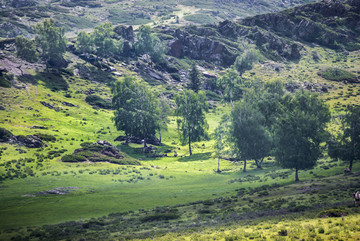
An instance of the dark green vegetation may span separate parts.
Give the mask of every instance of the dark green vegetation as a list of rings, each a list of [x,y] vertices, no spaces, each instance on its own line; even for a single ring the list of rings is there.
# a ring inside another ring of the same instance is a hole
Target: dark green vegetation
[[[17,44],[15,39],[0,40],[0,71],[6,87],[0,87],[0,239],[71,240],[91,240],[151,238],[167,240],[187,239],[194,240],[278,239],[331,240],[349,240],[359,238],[359,208],[355,207],[351,193],[359,190],[358,123],[360,53],[356,50],[359,36],[354,24],[359,18],[359,5],[357,1],[315,3],[280,12],[253,17],[236,22],[226,21],[214,25],[178,27],[130,27],[83,20],[87,18],[111,19],[131,18],[135,21],[166,21],[183,23],[183,17],[210,12],[213,2],[197,1],[195,8],[190,7],[191,1],[185,1],[180,5],[151,7],[148,2],[102,1],[54,1],[51,8],[35,11],[40,6],[34,1],[4,1],[23,12],[22,19],[26,20],[31,8],[37,16],[49,11],[58,11],[53,20],[42,22],[36,28],[26,27],[38,39],[17,38],[30,45]],[[49,62],[49,35],[58,41],[51,47],[61,50],[65,42],[67,51],[61,51]],[[68,24],[76,12],[78,24],[95,30],[77,31]],[[150,9],[159,14],[154,16],[132,11],[133,2],[139,8]],[[34,49],[41,57],[37,60],[29,58]],[[115,15],[123,10],[120,5],[129,7],[124,15]],[[60,26],[73,31],[65,36]],[[179,16],[169,16],[176,7]],[[203,8],[200,13],[190,12],[197,8]],[[10,24],[18,20],[7,16]],[[112,9],[104,15],[104,7]],[[326,74],[340,79],[325,78]],[[11,14],[22,14],[15,9]],[[230,1],[223,9],[233,5]],[[344,41],[337,33],[348,39]],[[29,6],[14,6],[21,3]]]

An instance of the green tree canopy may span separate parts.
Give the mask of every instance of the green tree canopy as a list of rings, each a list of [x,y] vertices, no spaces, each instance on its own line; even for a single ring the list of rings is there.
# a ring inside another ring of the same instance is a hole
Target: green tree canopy
[[[341,129],[341,133],[337,136],[333,137],[329,143],[328,153],[330,157],[334,158],[338,158],[349,163],[349,167],[350,171],[352,170],[353,162],[360,160],[360,106],[348,105],[346,111],[346,113],[341,119],[342,124]]]
[[[143,25],[139,27],[137,35],[137,40],[135,43],[135,47],[136,53],[140,55],[145,54],[149,54],[151,57],[153,61],[158,63],[163,61],[164,54],[166,53],[167,49],[166,45],[154,34],[151,32],[151,28],[148,26]]]
[[[17,56],[29,62],[36,62],[38,59],[38,54],[36,50],[36,47],[33,41],[22,36],[17,36],[15,41],[17,52],[16,51]]]
[[[78,34],[75,46],[76,46],[77,50],[84,53],[94,53],[99,56],[104,57],[114,57],[121,54],[123,50],[123,41],[121,40],[115,39],[115,34],[113,30],[113,27],[111,23],[104,23],[104,24],[97,26],[91,34],[87,34],[86,32],[82,31]]]
[[[203,92],[196,93],[191,90],[184,90],[175,96],[176,105],[177,105],[176,113],[178,117],[183,117],[177,119],[178,128],[181,133],[180,138],[184,144],[188,143],[189,147],[189,152],[192,156],[191,146],[191,142],[195,141],[199,141],[203,138],[207,138],[207,133],[208,125],[205,118],[205,114],[208,110],[208,105],[205,93]]]
[[[55,26],[55,21],[52,19],[47,19],[40,23],[34,26],[34,28],[36,35],[35,39],[36,43],[40,46],[41,50],[41,56],[52,66],[62,66],[64,62],[63,55],[66,50],[66,40],[64,34],[64,29]]]
[[[261,168],[261,165],[265,157],[269,155],[271,148],[271,139],[269,134],[265,126],[265,119],[261,113],[256,108],[252,103],[244,100],[235,104],[234,108],[231,113],[231,124],[230,133],[235,153],[238,159],[244,161],[244,167],[243,171],[246,172],[246,160],[254,160],[258,168]]]
[[[78,34],[75,45],[77,50],[84,53],[90,53],[94,52],[94,43],[93,36],[83,31],[82,31]]]
[[[223,91],[224,96],[226,100],[230,102],[231,106],[232,109],[233,107],[233,102],[237,100],[242,99],[241,98],[246,90],[249,86],[249,84],[246,80],[239,76],[239,75],[236,71],[233,66],[226,70],[226,72],[222,77],[217,80],[217,84]]]
[[[217,172],[221,172],[220,167],[220,161],[222,158],[222,152],[223,154],[225,149],[228,145],[229,133],[229,117],[228,115],[224,115],[221,120],[219,124],[216,128],[214,132],[215,144],[214,146],[217,152],[218,156],[218,163]]]
[[[327,135],[325,128],[330,119],[329,109],[315,94],[302,90],[295,93],[293,97],[288,99],[284,104],[285,111],[278,119],[275,132],[275,147],[274,154],[275,158],[283,168],[288,168],[295,169],[295,181],[299,181],[298,172],[300,170],[304,170],[313,168],[321,154],[320,144],[324,141]]]
[[[161,131],[163,130],[167,130],[167,126],[169,122],[169,120],[168,116],[169,116],[171,111],[170,107],[169,102],[165,96],[161,96],[158,103],[159,111],[159,136],[160,144],[162,140]]]
[[[126,76],[112,85],[112,95],[113,93],[112,103],[115,110],[114,118],[116,129],[124,131],[127,136],[134,136],[144,138],[144,148],[146,145],[146,138],[150,138],[154,137],[156,132],[159,128],[159,114],[158,101],[156,97],[146,84],[140,82],[134,77]]]
[[[105,57],[112,57],[118,54],[121,54],[123,46],[123,42],[115,39],[114,38],[115,32],[114,34],[113,28],[111,23],[104,23],[104,24],[97,26],[92,34],[92,36],[94,43],[97,55]]]
[[[197,93],[198,93],[201,87],[201,84],[200,73],[196,65],[196,63],[193,63],[189,74],[189,81],[188,88],[192,90]]]
[[[257,61],[259,60],[260,56],[259,52],[254,49],[250,48],[250,49],[245,50],[242,54],[237,57],[234,64],[237,71],[239,72],[240,76],[242,76],[245,71],[250,70],[253,68],[253,64]]]

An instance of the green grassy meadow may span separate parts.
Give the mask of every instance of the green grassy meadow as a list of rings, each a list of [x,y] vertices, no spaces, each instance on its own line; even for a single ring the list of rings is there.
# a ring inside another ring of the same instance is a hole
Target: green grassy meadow
[[[253,161],[249,161],[246,173],[242,172],[243,162],[221,161],[221,173],[216,173],[217,161],[213,139],[192,143],[193,155],[189,157],[188,146],[179,142],[175,116],[171,116],[168,130],[162,133],[163,146],[158,147],[158,153],[168,153],[167,157],[155,158],[146,156],[137,144],[124,145],[113,140],[123,133],[116,130],[112,121],[113,111],[94,108],[85,102],[86,92],[90,90],[105,99],[112,99],[108,84],[85,80],[80,76],[63,72],[57,74],[28,70],[35,77],[31,83],[25,81],[25,88],[0,88],[0,103],[5,109],[0,112],[0,126],[16,135],[49,134],[57,140],[45,142],[47,147],[32,149],[10,144],[0,143],[1,150],[0,173],[3,178],[0,184],[0,239],[21,238],[39,239],[35,232],[51,233],[62,225],[69,229],[87,227],[85,233],[72,233],[59,239],[79,240],[89,238],[98,233],[93,239],[152,238],[163,240],[240,240],[245,239],[292,240],[296,239],[311,240],[359,240],[360,208],[354,208],[351,192],[359,189],[360,163],[355,163],[352,176],[344,176],[343,171],[346,166],[343,162],[331,160],[325,152],[315,169],[299,172],[301,183],[294,183],[294,174],[292,170],[281,169],[270,156],[264,163],[264,169],[257,169]],[[352,103],[359,103],[360,87],[358,83],[346,83],[326,80],[319,75],[321,70],[335,66],[356,74],[360,65],[360,52],[352,52],[347,56],[325,49],[306,46],[304,56],[299,63],[277,63],[268,61],[257,64],[253,70],[244,74],[247,79],[257,78],[264,82],[276,78],[299,85],[310,84],[315,92],[326,86],[328,91],[321,91],[321,98],[327,102],[334,117],[342,114],[346,105]],[[140,160],[141,166],[130,166],[107,163],[61,163],[61,156],[71,154],[85,142],[94,142],[104,139],[115,145],[124,153],[127,160]],[[229,113],[230,105],[217,101],[216,107],[207,114],[210,137],[224,113]],[[318,218],[319,212],[335,208],[342,209],[346,218],[336,217]],[[38,193],[60,187],[75,187],[65,195],[42,194]],[[310,51],[316,51],[323,57],[317,62],[313,61]],[[335,117],[328,129],[335,131],[340,125]],[[46,108],[40,101],[51,103],[57,110]],[[171,220],[164,219],[160,214],[174,214]],[[73,59],[75,63],[68,68],[73,69],[79,60]],[[150,88],[158,90],[164,87],[156,85]],[[124,69],[118,69],[128,74],[135,74]],[[72,103],[74,107],[66,106],[64,102]],[[179,157],[172,156],[175,149]],[[182,87],[179,83],[171,87]],[[34,126],[45,127],[38,130]],[[151,218],[160,220],[147,221]]]

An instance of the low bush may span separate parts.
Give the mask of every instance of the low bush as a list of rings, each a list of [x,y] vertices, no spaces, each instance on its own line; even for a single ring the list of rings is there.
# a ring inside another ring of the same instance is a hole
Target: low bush
[[[68,154],[70,155],[64,155],[61,160],[64,162],[84,162],[88,160],[84,157],[79,155]]]
[[[349,72],[342,69],[336,68],[329,68],[325,70],[324,70],[321,72],[321,76],[326,79],[334,81],[346,81],[353,82],[356,80],[355,75]]]
[[[34,135],[38,136],[41,140],[45,141],[54,142],[56,141],[56,137],[52,136],[53,135],[47,134],[38,133]]]
[[[167,220],[178,219],[180,216],[178,214],[174,213],[157,213],[155,214],[149,215],[142,218],[141,221],[144,222],[160,221]]]
[[[105,100],[100,97],[96,95],[88,95],[85,99],[85,101],[89,104],[93,106],[96,106],[100,108],[107,109],[112,109],[112,103],[109,101]]]
[[[346,216],[346,212],[344,210],[340,209],[328,209],[330,210],[326,210],[319,213],[318,215],[320,218],[329,217],[339,217]]]

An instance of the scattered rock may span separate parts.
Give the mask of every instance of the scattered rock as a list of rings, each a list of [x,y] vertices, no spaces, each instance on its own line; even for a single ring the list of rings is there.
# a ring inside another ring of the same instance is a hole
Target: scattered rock
[[[60,111],[60,108],[56,107],[55,107],[52,105],[44,101],[40,101],[41,104],[50,109],[52,109],[56,111],[56,112]]]
[[[5,111],[6,110],[4,106],[0,106],[0,110]]]
[[[12,133],[4,128],[0,127],[0,142],[8,142],[15,136]]]
[[[138,144],[142,144],[144,143],[144,139],[143,138],[135,137],[123,136],[119,136],[113,141],[125,141],[125,144],[131,143]],[[162,144],[158,138],[154,137],[155,138],[147,138],[145,143],[157,146],[161,146]]]
[[[129,26],[127,27],[123,25],[119,25],[114,28],[114,32],[124,39],[132,43],[133,42],[134,42],[135,37],[134,32],[132,26]]]
[[[64,195],[70,193],[71,189],[72,190],[80,189],[80,187],[58,187],[50,190],[38,192],[37,194],[40,195],[52,194],[59,195]]]
[[[30,128],[32,129],[48,129],[48,127],[35,125]]]
[[[151,145],[147,146],[142,148],[144,153],[152,153],[152,152],[157,150],[157,148]]]
[[[67,102],[62,102],[63,105],[70,107],[77,107],[77,106],[71,103]]]
[[[29,135],[25,136],[19,135],[21,136],[14,136],[12,142],[17,144],[22,145],[29,148],[39,148],[43,147],[43,143],[41,139],[37,136],[33,135]]]

